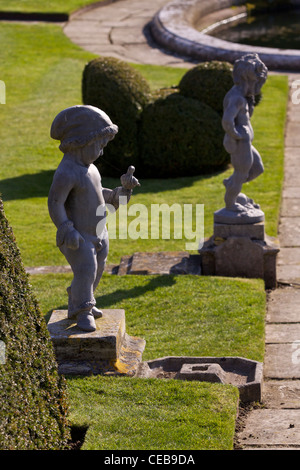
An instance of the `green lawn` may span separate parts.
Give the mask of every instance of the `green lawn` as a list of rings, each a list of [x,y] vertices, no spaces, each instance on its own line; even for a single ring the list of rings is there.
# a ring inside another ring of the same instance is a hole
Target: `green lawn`
[[[46,3],[42,0],[0,0],[0,11],[8,11],[30,13],[34,12],[45,13],[71,13],[78,9],[82,7],[96,2],[96,0],[63,0],[65,1],[57,0],[48,0]]]
[[[143,358],[147,360],[169,355],[206,356],[241,356],[260,361],[264,359],[264,332],[265,296],[263,280],[236,279],[188,275],[180,276],[113,276],[105,273],[95,294],[99,308],[125,308],[127,330],[128,334],[144,338],[147,343]],[[73,276],[66,274],[31,275],[31,281],[43,312],[48,320],[51,309],[67,309],[67,298],[66,290]]]
[[[80,380],[76,379],[67,380],[72,404],[70,412],[70,419],[73,425],[79,428],[86,427],[87,431],[82,449],[87,450],[190,450],[232,450],[238,398],[236,387],[226,385],[179,381],[175,380],[169,381],[149,379],[88,377]]]
[[[64,35],[60,27],[53,25],[37,24],[31,25],[0,23],[1,67],[0,79],[6,82],[6,105],[0,106],[0,119],[2,151],[0,157],[0,191],[3,196],[7,216],[12,226],[26,266],[66,264],[55,244],[55,229],[49,217],[47,207],[47,197],[53,174],[62,156],[57,144],[48,135],[53,118],[65,107],[81,103],[81,76],[85,63],[94,56],[73,45]],[[265,166],[265,173],[252,183],[246,184],[243,190],[260,204],[266,215],[266,231],[271,236],[276,236],[283,175],[283,138],[288,84],[285,76],[270,76],[264,90],[264,98],[254,113],[255,144],[261,152]],[[224,189],[222,181],[232,170],[211,175],[188,177],[166,180],[144,180],[137,167],[135,172],[142,184],[134,193],[131,203],[145,204],[148,209],[152,203],[204,204],[205,218],[204,236],[211,236],[213,228],[213,212],[223,206]],[[169,240],[142,240],[111,240],[109,262],[118,263],[122,255],[140,251],[164,251],[185,249],[185,240],[177,240],[173,237]],[[149,81],[152,89],[177,84],[185,70],[159,67],[137,66]],[[114,187],[120,184],[118,174],[115,179],[102,178],[104,186]],[[273,125],[266,126],[266,116]]]
[[[0,23],[1,59],[0,79],[6,83],[6,105],[0,105],[1,152],[0,157],[0,190],[3,195],[5,210],[16,237],[25,266],[67,264],[55,245],[55,229],[47,212],[47,197],[53,174],[62,156],[58,149],[58,144],[50,139],[49,131],[53,118],[65,107],[81,103],[81,76],[85,63],[95,57],[69,42],[59,26],[42,24],[20,24]],[[96,295],[98,304],[105,308],[125,308],[128,333],[146,338],[147,344],[143,359],[152,359],[166,355],[237,355],[263,361],[264,337],[265,293],[262,281],[186,276],[127,276],[123,277],[104,275]],[[137,448],[146,445],[150,448],[232,448],[236,407],[236,389],[200,384],[185,384],[181,382],[140,381],[91,378],[69,380],[71,402],[71,421],[77,426],[86,424],[89,428],[85,444],[86,448]],[[266,216],[266,230],[269,235],[276,236],[283,175],[283,152],[285,113],[288,86],[286,77],[272,75],[264,88],[264,98],[254,114],[255,144],[262,154],[266,173],[245,187],[245,192],[261,204]],[[144,204],[149,208],[151,203],[205,204],[205,236],[211,235],[213,227],[213,212],[223,206],[224,189],[221,181],[232,171],[203,176],[165,180],[144,180],[136,168],[136,173],[142,184],[130,202]],[[70,281],[71,275],[31,276],[31,282],[44,314],[48,317],[50,309],[66,307],[66,288]],[[119,262],[121,255],[141,251],[183,250],[185,240],[139,240],[111,240],[109,262]],[[150,82],[152,88],[177,84],[184,71],[159,67],[136,66]],[[153,431],[158,418],[160,410],[164,429],[159,439]],[[115,179],[102,178],[105,187],[119,186],[119,174]],[[170,441],[166,441],[165,432],[173,429]],[[109,414],[106,403],[112,405]],[[189,405],[192,413],[186,414]],[[266,125],[267,118],[273,125]]]
[[[168,356],[240,356],[263,362],[264,348],[265,294],[263,281],[190,276],[112,276],[105,273],[96,293],[97,305],[103,308],[124,308],[126,315],[126,330],[128,334],[144,338],[146,342],[143,361]],[[178,381],[99,377],[67,378],[70,397],[70,424],[78,428],[87,428],[83,449],[97,449],[140,450],[144,449],[175,450],[193,449],[220,450],[231,450],[233,446],[238,399],[236,387],[214,384]],[[73,276],[65,274],[31,276],[31,283],[44,313],[48,319],[52,309],[66,309],[66,289]]]

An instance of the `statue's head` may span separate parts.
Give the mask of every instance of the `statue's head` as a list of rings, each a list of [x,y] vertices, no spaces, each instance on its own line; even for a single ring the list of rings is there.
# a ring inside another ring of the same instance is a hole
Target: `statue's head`
[[[234,65],[233,74],[233,78],[234,84],[242,87],[248,90],[250,83],[253,90],[253,94],[258,94],[260,91],[267,78],[268,70],[264,63],[262,62],[257,54],[248,54],[235,61]]]
[[[55,118],[52,124],[50,134],[52,138],[61,142],[59,147],[61,151],[65,153],[86,146],[95,139],[101,139],[105,142],[112,140],[118,131],[118,127],[114,124],[112,122],[106,113],[95,107],[87,105],[79,105],[67,108],[60,112]]]

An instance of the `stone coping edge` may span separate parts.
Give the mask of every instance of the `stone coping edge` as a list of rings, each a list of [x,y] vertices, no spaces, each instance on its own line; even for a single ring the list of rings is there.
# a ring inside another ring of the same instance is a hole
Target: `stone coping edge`
[[[171,51],[187,56],[200,61],[207,61],[214,60],[227,61],[232,63],[243,55],[250,53],[257,53],[268,68],[275,70],[283,70],[300,71],[300,50],[280,49],[275,48],[257,47],[233,43],[215,38],[202,33],[193,28],[193,23],[195,19],[213,12],[226,8],[243,4],[244,0],[201,0],[173,0],[158,11],[153,18],[149,26],[152,34],[157,43]]]

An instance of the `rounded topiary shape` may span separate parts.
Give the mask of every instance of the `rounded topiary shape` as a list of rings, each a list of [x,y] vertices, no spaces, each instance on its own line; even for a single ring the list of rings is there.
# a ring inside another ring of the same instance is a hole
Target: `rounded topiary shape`
[[[159,99],[145,108],[142,114],[140,132],[140,148],[143,177],[162,178],[197,175],[219,168],[229,162],[229,156],[223,148],[223,140],[224,132],[221,125],[221,118],[212,108],[196,100],[185,97],[178,93],[174,93],[164,98]]]
[[[187,97],[196,99],[206,104],[211,107],[221,115],[223,112],[223,101],[226,94],[233,85],[232,71],[233,69],[231,63],[216,61],[202,63],[191,69],[183,76],[179,84],[180,93]]]
[[[126,172],[128,166],[137,163],[138,154],[137,133],[137,125],[142,109],[149,101],[151,97],[151,93],[150,88],[147,82],[140,73],[128,64],[120,60],[110,57],[101,57],[93,60],[86,65],[83,72],[82,83],[82,98],[84,104],[96,106],[106,112],[114,124],[118,125],[119,131],[114,140],[110,142],[104,151],[104,155],[96,163],[101,173],[110,176],[115,176],[120,172]]]

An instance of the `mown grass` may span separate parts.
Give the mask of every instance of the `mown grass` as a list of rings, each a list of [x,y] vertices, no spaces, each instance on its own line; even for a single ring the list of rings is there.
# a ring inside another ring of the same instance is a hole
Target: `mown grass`
[[[82,7],[96,2],[96,0],[64,0],[63,2],[60,0],[50,0],[46,2],[39,0],[0,0],[0,11],[7,11],[29,13],[35,12],[42,13],[71,13]]]
[[[264,354],[264,332],[265,296],[263,280],[235,279],[189,275],[187,276],[113,276],[105,273],[95,294],[99,308],[124,308],[126,313],[126,329],[129,335],[143,337],[147,344],[143,356],[145,360],[172,355],[201,356],[240,356],[263,362]],[[67,309],[66,290],[73,276],[68,274],[31,275],[31,281],[43,312],[48,320],[51,309]]]
[[[81,76],[85,63],[94,56],[73,45],[64,35],[60,27],[53,25],[38,24],[30,25],[0,23],[1,63],[0,79],[6,82],[7,104],[0,107],[0,119],[2,151],[0,157],[0,191],[5,202],[5,211],[15,233],[26,266],[64,264],[65,260],[55,245],[55,229],[49,217],[47,207],[47,197],[53,174],[63,156],[58,149],[58,143],[50,140],[49,131],[53,119],[59,111],[68,106],[81,103]],[[264,90],[263,100],[256,110],[253,119],[256,146],[261,152],[265,166],[265,173],[254,181],[246,185],[243,190],[260,204],[266,215],[266,231],[271,236],[276,236],[283,175],[283,138],[288,84],[285,76],[270,76]],[[222,181],[232,170],[214,174],[165,180],[144,180],[137,167],[136,174],[141,182],[141,187],[135,190],[131,203],[143,204],[149,209],[151,203],[204,204],[205,218],[204,236],[211,236],[213,228],[213,212],[223,206],[224,189]],[[171,239],[144,239],[130,240],[130,246],[127,240],[111,240],[109,262],[118,263],[122,255],[140,251],[157,251],[184,250],[186,240],[173,239],[171,226]],[[185,70],[159,67],[138,66],[153,88],[177,84]],[[115,179],[103,177],[103,185],[112,188],[120,184],[118,174]],[[272,125],[266,125],[266,118]]]
[[[80,380],[76,379],[68,379],[68,386],[72,402],[70,417],[73,426],[84,426],[88,428],[82,450],[228,450],[232,450],[238,397],[237,388],[227,385],[177,381],[177,380],[168,381],[149,379],[88,377]]]
[[[5,210],[16,237],[25,266],[66,264],[55,244],[55,229],[48,216],[47,197],[53,174],[61,158],[56,142],[50,140],[49,131],[53,118],[61,109],[81,102],[81,76],[84,64],[94,56],[71,44],[58,26],[41,24],[28,25],[0,23],[1,63],[0,79],[6,82],[6,105],[0,107],[1,148],[0,161],[0,188],[5,204]],[[165,355],[238,355],[258,360],[263,360],[265,295],[262,281],[182,276],[129,276],[121,277],[104,275],[96,295],[99,307],[125,309],[128,334],[144,337],[148,341],[143,359],[151,359]],[[77,425],[87,423],[89,429],[85,443],[86,448],[145,448],[192,448],[232,448],[236,407],[236,389],[211,385],[153,381],[111,380],[107,378],[77,378],[69,382],[71,398],[71,421]],[[283,139],[287,93],[287,78],[279,76],[271,76],[264,89],[264,99],[254,113],[255,145],[261,151],[266,169],[265,174],[245,188],[245,192],[259,202],[266,215],[266,228],[269,235],[276,235],[283,173]],[[213,211],[222,207],[224,191],[222,181],[231,170],[218,174],[170,180],[144,180],[137,167],[136,173],[142,184],[131,200],[150,207],[151,203],[205,203],[205,236],[211,235]],[[66,308],[66,291],[71,275],[45,275],[30,278],[38,299],[45,314],[54,308]],[[141,251],[182,250],[185,240],[140,240],[111,240],[109,262],[119,262],[121,255]],[[154,88],[177,84],[185,70],[137,66]],[[155,407],[159,402],[164,432],[158,437],[155,429],[159,415]],[[102,179],[106,187],[119,186],[119,179]],[[176,396],[181,396],[180,406],[174,406]],[[138,403],[139,419],[133,414]],[[267,118],[273,125],[266,125]],[[168,442],[165,433],[170,433]],[[189,408],[193,413],[185,414]],[[120,417],[121,409],[126,411]]]
[[[231,279],[190,276],[116,276],[104,274],[96,294],[97,305],[103,308],[124,308],[126,313],[126,330],[130,335],[143,337],[147,341],[142,360],[149,360],[166,356],[242,356],[263,362],[264,350],[265,294],[263,280]],[[177,381],[101,377],[67,378],[70,397],[70,425],[80,428],[87,428],[83,449],[89,450],[96,449],[141,450],[146,449],[173,450],[195,449],[202,450],[231,450],[233,446],[238,399],[238,391],[235,387],[216,384]],[[73,276],[66,274],[31,275],[31,284],[47,319],[52,309],[66,309],[66,289]]]

